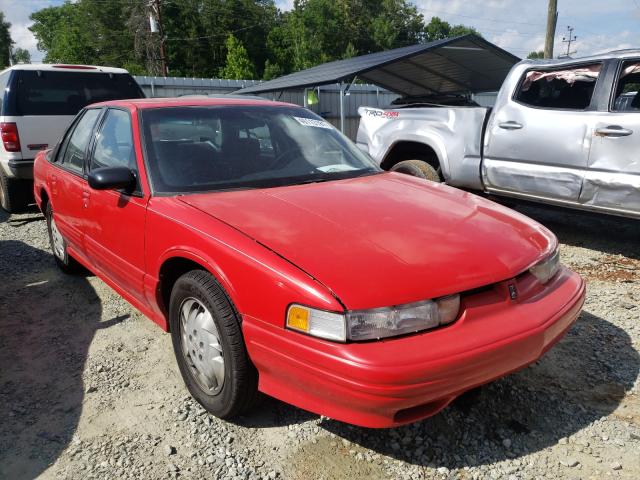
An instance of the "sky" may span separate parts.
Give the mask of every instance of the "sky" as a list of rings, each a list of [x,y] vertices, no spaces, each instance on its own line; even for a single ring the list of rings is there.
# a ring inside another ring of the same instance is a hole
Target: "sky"
[[[427,20],[433,16],[437,16],[453,24],[463,24],[474,27],[488,40],[520,57],[525,57],[529,52],[543,49],[547,9],[547,0],[414,0],[414,3]],[[567,44],[562,42],[563,37],[567,37],[567,26],[573,26],[577,41],[570,46],[577,53],[571,56],[578,57],[615,49],[640,47],[640,0],[558,0],[558,20],[555,44],[555,54],[565,53]],[[63,0],[0,0],[0,8],[11,25],[11,33],[17,47],[29,49],[33,61],[41,61],[44,53],[37,51],[35,38],[28,29],[30,13],[48,6],[61,4]],[[275,0],[281,9],[290,9],[294,0]]]

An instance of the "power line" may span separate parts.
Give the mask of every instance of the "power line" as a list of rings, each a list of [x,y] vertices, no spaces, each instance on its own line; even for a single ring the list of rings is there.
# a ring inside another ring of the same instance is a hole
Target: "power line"
[[[567,44],[567,49],[566,54],[559,57],[560,58],[571,58],[571,54],[572,55],[578,52],[576,51],[571,51],[571,44],[577,40],[577,36],[573,35],[574,28],[570,26],[567,26],[567,32],[568,32],[567,36],[563,37],[562,42]]]

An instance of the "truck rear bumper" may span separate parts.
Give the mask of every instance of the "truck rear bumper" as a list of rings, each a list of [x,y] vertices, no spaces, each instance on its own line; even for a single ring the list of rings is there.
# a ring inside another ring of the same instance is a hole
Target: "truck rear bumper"
[[[15,159],[10,159],[5,165],[5,170],[9,177],[20,179],[33,180],[33,169],[34,159],[21,160]]]

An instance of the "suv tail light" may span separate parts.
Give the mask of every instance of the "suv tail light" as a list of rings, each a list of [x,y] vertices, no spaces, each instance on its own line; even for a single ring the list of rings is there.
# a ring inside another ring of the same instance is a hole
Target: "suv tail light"
[[[18,131],[16,123],[0,123],[0,132],[5,150],[8,152],[20,152],[21,149]]]

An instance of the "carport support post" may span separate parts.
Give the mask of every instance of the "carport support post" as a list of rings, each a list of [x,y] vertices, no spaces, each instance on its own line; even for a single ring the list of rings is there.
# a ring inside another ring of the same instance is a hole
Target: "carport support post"
[[[303,98],[303,107],[306,108],[307,108],[308,96],[308,92],[307,88],[304,89]]]
[[[343,83],[341,83],[340,86],[340,130],[344,135],[345,127],[345,114],[344,105],[345,91],[345,87]]]

